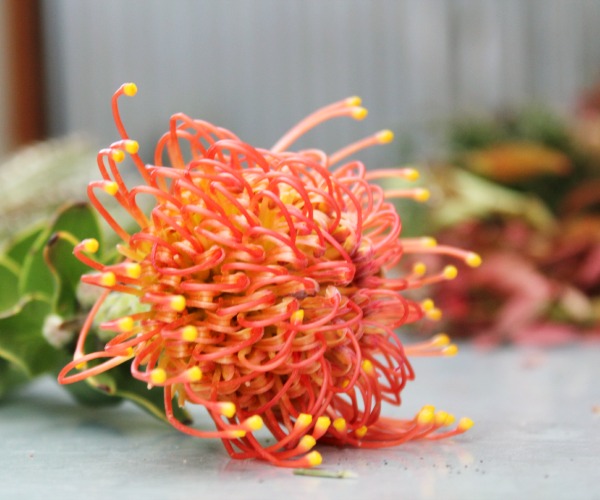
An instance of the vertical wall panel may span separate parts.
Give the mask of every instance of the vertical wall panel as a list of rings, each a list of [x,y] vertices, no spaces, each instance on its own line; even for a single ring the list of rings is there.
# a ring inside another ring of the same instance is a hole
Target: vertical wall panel
[[[599,40],[600,38],[600,2],[596,0],[583,0],[579,12],[581,35],[581,42],[582,58],[581,63],[584,76],[583,81],[586,86],[594,84],[600,77],[600,66],[598,62],[600,54]]]
[[[596,0],[175,0],[44,0],[49,91],[52,114],[50,124],[54,134],[83,129],[103,144],[115,138],[109,107],[110,94],[122,82],[132,80],[141,88],[137,98],[123,104],[123,115],[133,134],[143,141],[154,141],[172,113],[180,111],[218,123],[259,146],[269,146],[294,122],[318,106],[349,95],[360,94],[371,112],[364,124],[341,120],[316,130],[298,146],[315,145],[329,150],[378,128],[391,127],[413,142],[415,156],[424,156],[439,147],[441,125],[454,115],[470,112],[485,112],[538,99],[562,111],[570,109],[578,90],[600,75],[600,3]],[[373,150],[363,157],[378,163],[394,163],[399,157],[396,147]]]
[[[531,70],[530,61],[532,56],[528,42],[529,38],[528,29],[530,29],[529,20],[529,10],[525,1],[519,0],[506,0],[498,3],[498,20],[500,27],[501,60],[499,65],[498,84],[502,90],[497,105],[519,105],[525,103],[531,98],[530,94],[532,87]]]

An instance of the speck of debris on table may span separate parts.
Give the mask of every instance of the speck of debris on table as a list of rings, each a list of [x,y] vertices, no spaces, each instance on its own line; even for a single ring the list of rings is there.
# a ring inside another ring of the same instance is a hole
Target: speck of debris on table
[[[299,468],[293,470],[293,474],[296,475],[317,477],[328,478],[345,479],[349,479],[358,477],[356,473],[346,470],[339,470],[315,469]]]

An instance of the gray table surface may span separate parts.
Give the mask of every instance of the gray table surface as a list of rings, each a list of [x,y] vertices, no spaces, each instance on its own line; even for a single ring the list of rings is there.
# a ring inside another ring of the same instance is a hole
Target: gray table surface
[[[405,390],[402,408],[389,407],[384,413],[406,418],[426,403],[462,416],[470,416],[477,423],[469,433],[447,441],[411,443],[394,449],[372,450],[344,449],[318,446],[324,458],[323,469],[352,471],[357,476],[349,480],[296,476],[288,469],[278,469],[260,462],[230,460],[219,442],[194,439],[179,433],[129,404],[107,409],[93,409],[77,406],[54,381],[44,378],[0,404],[0,498],[141,498],[148,499],[277,498],[313,500],[333,498],[456,499],[536,498],[600,499],[600,347],[596,344],[545,350],[507,348],[484,352],[465,345],[457,357],[446,359],[418,359],[414,364],[418,378]]]

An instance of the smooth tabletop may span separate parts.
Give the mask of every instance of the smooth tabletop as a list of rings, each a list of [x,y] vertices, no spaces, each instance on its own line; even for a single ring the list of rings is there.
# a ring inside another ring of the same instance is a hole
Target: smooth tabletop
[[[468,433],[449,440],[411,443],[392,449],[368,450],[317,446],[324,459],[321,469],[351,472],[356,477],[343,479],[298,476],[288,469],[279,469],[257,461],[231,461],[220,442],[201,440],[183,435],[128,403],[116,407],[95,409],[78,406],[52,379],[41,379],[0,404],[0,498],[90,499],[111,498],[175,499],[244,498],[329,499],[389,498],[400,499],[600,499],[600,346],[596,344],[547,349],[501,348],[485,352],[465,345],[454,359],[417,359],[413,361],[417,377],[404,391],[402,407],[386,407],[384,415],[409,418],[426,403],[460,416],[470,416],[476,424]],[[211,424],[201,416],[200,423]]]

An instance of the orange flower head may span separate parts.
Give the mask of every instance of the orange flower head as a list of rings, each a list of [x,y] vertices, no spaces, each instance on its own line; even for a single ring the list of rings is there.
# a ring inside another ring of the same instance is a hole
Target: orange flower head
[[[174,427],[193,436],[220,438],[233,458],[258,458],[279,466],[308,467],[320,464],[321,456],[313,448],[318,441],[371,448],[395,445],[414,439],[436,439],[464,432],[472,423],[466,420],[450,430],[453,418],[428,406],[407,421],[380,418],[382,402],[400,405],[400,392],[414,376],[408,357],[420,355],[449,356],[457,352],[444,334],[418,345],[403,346],[393,330],[424,317],[440,316],[431,301],[418,303],[401,295],[403,291],[455,277],[457,268],[448,265],[441,273],[429,275],[423,263],[417,263],[404,277],[388,277],[388,272],[399,267],[404,254],[443,253],[477,266],[478,258],[471,253],[437,245],[433,238],[400,239],[401,220],[389,198],[427,199],[428,191],[421,188],[387,191],[370,181],[392,176],[413,180],[419,175],[412,167],[368,172],[360,162],[347,160],[357,150],[392,141],[392,132],[384,130],[329,155],[317,150],[291,152],[288,147],[308,130],[333,117],[365,118],[366,111],[355,96],[327,106],[306,117],[269,149],[254,148],[226,130],[179,113],[171,118],[168,131],[158,140],[153,165],[144,165],[119,116],[118,98],[136,94],[135,84],[125,84],[113,95],[113,114],[121,139],[97,154],[102,179],[88,185],[89,199],[123,241],[118,247],[123,262],[104,266],[89,255],[98,249],[95,240],[83,240],[75,249],[76,256],[96,270],[82,280],[105,289],[82,328],[74,358],[58,376],[62,383],[75,382],[129,362],[133,377],[163,389],[166,415]],[[129,294],[145,307],[131,315],[102,322],[99,327],[114,334],[101,352],[84,353],[85,338],[104,300],[113,293]],[[215,424],[215,430],[198,429],[182,423],[173,415],[173,403],[204,405]],[[129,234],[102,205],[97,190],[110,194],[131,216],[140,229]],[[117,165],[129,155],[145,182],[128,188]],[[146,214],[136,201],[140,194],[153,196],[156,205]],[[254,435],[264,425],[275,441],[266,445]]]

